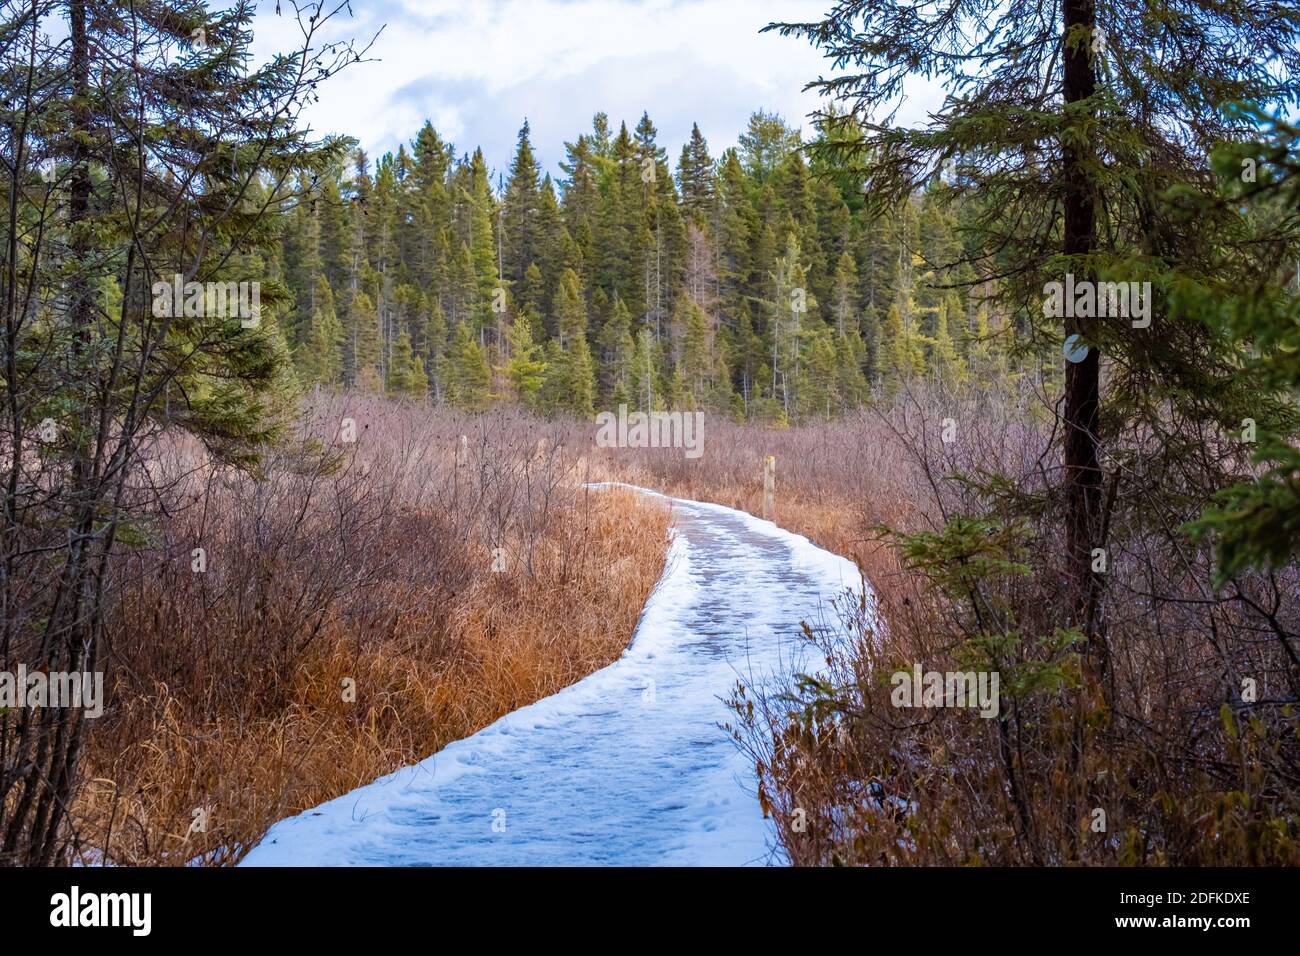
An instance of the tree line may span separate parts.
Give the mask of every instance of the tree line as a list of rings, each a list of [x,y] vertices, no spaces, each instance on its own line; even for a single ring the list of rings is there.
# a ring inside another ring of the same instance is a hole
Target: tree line
[[[999,330],[1014,339],[1015,325],[993,315],[976,291],[980,279],[963,258],[950,182],[941,175],[881,215],[869,203],[853,166],[814,149],[829,137],[861,136],[843,116],[821,124],[809,145],[779,115],[758,111],[735,146],[714,157],[697,124],[673,166],[649,115],[614,131],[605,113],[566,147],[561,180],[542,171],[525,121],[509,171],[493,178],[480,149],[461,155],[427,122],[411,142],[371,163],[364,150],[302,188],[285,209],[277,269],[291,299],[280,323],[301,383],[440,400],[469,410],[514,400],[536,411],[589,415],[598,407],[705,409],[763,423],[826,419],[856,408],[910,375],[928,373],[954,383],[997,368],[1009,375],[1010,349],[998,343]]]

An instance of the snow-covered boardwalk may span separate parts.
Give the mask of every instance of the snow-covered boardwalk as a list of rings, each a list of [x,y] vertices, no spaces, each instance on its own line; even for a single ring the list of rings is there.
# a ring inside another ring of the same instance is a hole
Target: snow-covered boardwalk
[[[275,825],[243,865],[734,865],[770,862],[771,832],[754,795],[754,771],[719,725],[731,716],[723,702],[739,676],[747,680],[814,667],[798,637],[800,621],[815,623],[831,616],[826,602],[846,589],[862,586],[853,564],[750,515],[720,506],[673,499],[675,535],[665,575],[648,603],[630,647],[619,660],[563,691],[512,714],[418,763]]]

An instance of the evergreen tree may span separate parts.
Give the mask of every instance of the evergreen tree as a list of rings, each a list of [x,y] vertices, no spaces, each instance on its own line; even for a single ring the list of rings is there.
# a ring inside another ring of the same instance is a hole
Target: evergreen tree
[[[302,380],[379,387],[365,366],[372,363],[382,381],[405,378],[397,354],[404,331],[438,401],[452,400],[451,380],[464,357],[448,333],[464,323],[502,382],[488,389],[505,392],[513,353],[506,316],[527,327],[530,340],[552,383],[569,373],[576,300],[584,302],[595,395],[603,402],[634,395],[641,384],[659,404],[680,400],[746,417],[757,400],[759,420],[776,422],[823,415],[825,387],[805,403],[797,391],[825,374],[825,361],[834,352],[833,411],[844,414],[868,399],[868,385],[900,359],[907,375],[917,374],[917,358],[942,380],[960,382],[979,306],[966,296],[976,273],[968,263],[948,267],[935,260],[963,256],[957,226],[981,219],[947,182],[931,184],[881,211],[858,188],[860,174],[821,151],[831,146],[861,149],[867,133],[849,117],[833,110],[818,121],[813,153],[806,161],[797,133],[774,114],[755,113],[738,147],[724,150],[716,165],[696,125],[672,175],[649,116],[612,134],[608,118],[598,113],[590,132],[567,144],[561,195],[539,169],[525,122],[500,203],[493,194],[481,150],[455,161],[452,149],[427,122],[411,143],[373,163],[354,149],[348,180],[334,167],[318,180],[315,202],[290,206],[280,260],[296,305],[286,325]],[[327,309],[315,331],[316,272],[325,274],[343,330],[340,372],[331,373],[326,353],[331,332]],[[1017,375],[1004,356],[1007,345],[991,343],[976,356],[1009,388]],[[644,327],[652,336],[655,369],[633,373]],[[890,344],[882,327],[896,302],[903,338]],[[368,308],[372,310],[378,342],[353,313]],[[538,393],[536,405],[562,411],[566,404]],[[803,312],[795,312],[791,295],[802,288]],[[804,368],[815,348],[820,372]],[[819,340],[823,320],[834,334]]]
[[[291,212],[287,214],[291,224],[286,229],[282,245],[285,283],[294,296],[294,308],[283,324],[286,340],[294,348],[309,336],[312,318],[316,310],[315,295],[317,288],[316,280],[323,267],[321,249],[319,205],[316,194],[317,185],[304,174],[298,181],[298,199]]]
[[[849,327],[844,333],[835,336],[835,380],[834,395],[837,405],[834,412],[843,415],[867,403],[870,395],[867,379],[863,370],[868,361],[866,348],[856,329]]]
[[[540,233],[541,192],[538,169],[529,138],[530,126],[526,121],[519,132],[516,154],[512,163],[507,187],[500,214],[503,234],[502,240],[505,279],[516,284],[523,279],[528,269],[541,255],[542,237]]]
[[[631,400],[632,365],[635,359],[636,344],[631,333],[631,316],[621,299],[615,299],[610,317],[603,326],[598,340],[599,350],[599,393],[603,405],[614,408]]]
[[[428,392],[428,381],[422,361],[413,351],[409,334],[403,330],[396,339],[385,385],[386,394],[397,397],[423,398]]]
[[[447,398],[446,386],[448,347],[448,326],[441,307],[436,298],[429,307],[426,338],[426,345],[422,358],[422,363],[430,379],[430,392],[436,400],[441,401]]]
[[[800,417],[827,420],[834,414],[839,403],[839,371],[834,336],[829,327],[819,324],[808,332],[804,360],[799,370],[799,383],[796,392]]]
[[[664,394],[666,390],[662,382],[660,350],[651,330],[647,326],[637,334],[635,351],[630,373],[630,386],[632,403],[641,411],[650,411],[664,408]]]
[[[345,374],[350,374],[349,384],[364,391],[377,392],[382,390],[382,379],[379,366],[381,355],[381,339],[378,314],[369,295],[364,290],[354,293],[348,312],[345,334],[349,348],[345,351],[349,360],[345,367]]]
[[[547,356],[548,405],[552,409],[564,409],[578,416],[590,416],[593,411],[595,384],[594,365],[587,337],[587,314],[577,274],[570,269],[562,275],[556,295],[557,337],[552,340],[558,348]]]
[[[446,384],[448,400],[457,407],[471,411],[480,411],[487,408],[491,400],[491,371],[484,350],[466,323],[459,323],[456,328],[447,364]]]
[[[760,110],[750,116],[747,129],[739,138],[739,154],[747,174],[758,187],[767,183],[789,154],[799,143],[798,133],[790,129],[778,114],[765,112]]]
[[[318,86],[361,55],[337,35],[324,53],[308,40],[299,50],[253,50],[253,4],[211,11],[202,3],[113,4],[69,1],[4,8],[4,44],[4,266],[0,302],[0,447],[5,448],[5,505],[0,511],[0,597],[4,667],[39,674],[107,674],[106,687],[120,686],[117,658],[104,643],[120,626],[121,583],[137,579],[142,549],[164,544],[159,518],[184,505],[176,482],[152,468],[159,448],[193,446],[212,474],[251,473],[290,409],[288,333],[298,347],[310,316],[296,297],[311,294],[317,272],[310,233],[286,259],[280,210],[311,207],[304,185],[331,174],[342,160],[343,141],[316,141],[296,120]],[[83,785],[81,763],[90,735],[85,707],[5,707],[0,720],[0,865],[71,865],[80,840]],[[261,285],[260,314],[226,308],[189,310],[162,291],[178,275],[186,282]],[[160,552],[153,564],[166,576],[168,557]],[[306,12],[295,26],[311,36]],[[102,863],[119,863],[104,844]]]
[[[699,129],[698,124],[693,124],[689,141],[683,145],[677,171],[678,185],[683,208],[698,220],[707,217],[711,209],[714,195],[713,183],[714,171],[707,144]]]
[[[343,353],[344,329],[336,314],[332,292],[328,282],[323,275],[317,275],[315,282],[315,304],[306,339],[298,348],[295,353],[300,375],[305,382],[335,385],[340,383],[343,371]]]
[[[859,328],[858,313],[858,279],[856,266],[851,255],[846,251],[841,254],[836,266],[829,310],[831,319],[838,335],[843,336],[851,328]]]
[[[897,301],[889,309],[882,335],[886,366],[883,373],[891,392],[899,381],[923,373],[925,366],[923,346],[910,318],[905,315],[911,309],[905,309]]]
[[[944,299],[937,307],[934,331],[929,340],[930,349],[929,366],[940,380],[951,385],[958,385],[966,379],[966,365],[959,356],[949,329],[948,318],[952,300]]]
[[[689,407],[698,408],[709,404],[713,390],[713,366],[709,341],[707,317],[702,309],[689,297],[681,296],[674,325],[680,329],[681,341],[680,352],[674,367],[679,372],[684,396],[689,396]]]
[[[509,328],[507,335],[510,349],[510,356],[505,370],[519,400],[529,410],[538,410],[541,393],[548,366],[541,358],[541,348],[534,341],[529,323],[517,319]]]
[[[848,0],[821,21],[773,25],[778,32],[805,37],[834,55],[849,75],[814,82],[862,116],[888,115],[909,72],[934,76],[954,93],[936,115],[917,127],[880,122],[850,152],[867,159],[866,194],[875,207],[905,200],[924,184],[945,157],[978,156],[964,171],[963,186],[978,192],[983,215],[968,220],[967,245],[990,251],[983,268],[1002,277],[996,293],[1009,308],[1042,299],[1047,283],[1064,280],[1169,282],[1164,263],[1209,263],[1216,240],[1233,227],[1226,216],[1194,230],[1186,219],[1156,215],[1166,196],[1204,197],[1213,190],[1205,156],[1214,145],[1241,139],[1247,123],[1223,105],[1234,102],[1285,108],[1300,76],[1300,25],[1273,2],[1249,13],[1181,0],[1133,9],[1102,7],[1088,0],[1066,0],[1047,18],[1028,0],[1015,0],[993,21],[965,2],[951,10],[920,12],[907,0]],[[1146,392],[1154,376],[1169,384],[1163,395],[1194,422],[1215,417],[1194,398],[1219,381],[1229,382],[1241,356],[1202,324],[1186,321],[1162,334],[1137,335],[1126,317],[1062,315],[1030,309],[1024,318],[1030,338],[1057,346],[1065,335],[1079,335],[1087,348],[1078,362],[1057,358],[1065,373],[1059,426],[1061,524],[1066,592],[1060,624],[1082,631],[1091,679],[1103,680],[1109,651],[1101,626],[1107,580],[1094,566],[1093,552],[1109,523],[1103,492],[1102,444],[1138,423],[1167,434],[1167,410]],[[1102,355],[1114,358],[1108,396],[1102,390]],[[1034,116],[1035,133],[1028,139],[1017,118]],[[1169,320],[1168,302],[1153,305],[1161,323]],[[1162,450],[1171,457],[1184,450],[1172,442]],[[1166,46],[1169,35],[1181,38],[1174,53]]]

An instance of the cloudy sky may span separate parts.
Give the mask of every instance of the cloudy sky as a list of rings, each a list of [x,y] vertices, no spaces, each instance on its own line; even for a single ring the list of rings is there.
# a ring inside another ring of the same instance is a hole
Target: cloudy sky
[[[385,26],[371,54],[378,61],[351,66],[322,91],[322,100],[307,117],[317,132],[344,132],[358,138],[373,157],[411,140],[426,118],[462,152],[480,144],[491,167],[508,165],[520,126],[527,117],[540,162],[554,174],[563,156],[563,143],[588,129],[594,112],[606,111],[615,130],[622,119],[631,127],[648,110],[673,163],[694,122],[698,122],[715,155],[734,142],[753,110],[778,111],[789,123],[806,126],[806,115],[818,106],[816,97],[801,88],[829,68],[818,52],[802,41],[759,32],[769,21],[817,19],[829,0],[351,0],[355,17],[338,21],[343,33],[364,37]],[[274,16],[274,0],[264,0],[255,32],[259,53],[292,44],[298,31],[290,18]],[[905,110],[915,116],[938,101],[922,89]]]

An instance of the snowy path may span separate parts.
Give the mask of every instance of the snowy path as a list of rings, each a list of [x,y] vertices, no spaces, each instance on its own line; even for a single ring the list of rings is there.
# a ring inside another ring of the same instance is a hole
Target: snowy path
[[[861,583],[855,566],[770,523],[722,506],[673,499],[675,534],[665,574],[646,607],[631,646],[618,661],[548,698],[514,712],[468,738],[453,743],[425,760],[275,825],[243,861],[245,865],[734,865],[769,862],[771,834],[754,795],[754,771],[719,725],[731,716],[723,703],[739,675],[749,679],[811,667],[798,634],[800,622],[825,620],[827,600]]]

